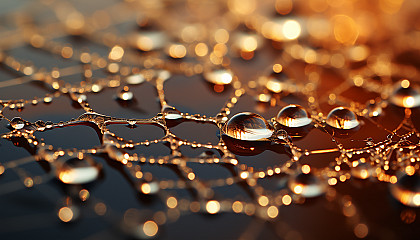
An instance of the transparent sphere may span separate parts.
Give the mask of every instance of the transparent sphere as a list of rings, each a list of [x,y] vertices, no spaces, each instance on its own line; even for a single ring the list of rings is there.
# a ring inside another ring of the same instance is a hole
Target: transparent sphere
[[[164,114],[166,120],[167,119],[172,120],[181,119],[182,117],[181,112],[176,109],[175,107],[168,105],[164,105],[162,108],[161,112]]]
[[[133,99],[134,97],[134,95],[130,90],[128,86],[125,86],[118,92],[117,97],[118,99],[124,101],[129,101]]]
[[[296,194],[301,195],[307,198],[310,198],[319,196],[325,193],[326,189],[326,185],[321,179],[310,172],[306,174],[301,172],[296,175],[292,176],[288,183],[288,187]]]
[[[346,130],[351,129],[358,127],[360,123],[359,122],[356,115],[352,111],[347,108],[341,107],[337,107],[330,111],[330,112],[327,117],[327,121],[326,119],[327,124],[334,128]]]
[[[61,164],[57,169],[57,176],[63,183],[70,184],[85,184],[93,181],[98,178],[100,172],[100,168],[96,165],[86,159],[73,158],[68,160]]]
[[[420,207],[420,174],[416,173],[410,176],[404,173],[398,177],[398,181],[394,184],[390,184],[390,189],[392,196],[403,204],[412,207]]]
[[[233,116],[226,124],[224,128],[224,133],[233,138],[241,140],[251,140],[249,141],[262,140],[271,137],[273,133],[273,130],[266,120],[264,118],[257,114],[249,112],[242,112],[244,113],[239,113]]]
[[[292,105],[294,104],[286,106],[278,113],[277,117],[277,121],[281,124],[288,127],[302,127],[310,124],[312,121],[309,114],[307,112],[302,106],[298,105]]]
[[[22,118],[18,117],[14,117],[10,122],[11,127],[13,127],[13,128],[18,130],[22,129],[25,125],[25,121]]]
[[[392,94],[390,98],[390,101],[395,105],[401,107],[408,108],[412,108],[419,107],[420,105],[420,93],[415,89],[409,86],[408,87],[404,87],[399,84],[399,87],[396,88]]]
[[[204,73],[204,77],[208,82],[219,85],[226,85],[231,83],[233,79],[233,73],[231,70],[225,69],[217,69],[212,71],[206,72]]]

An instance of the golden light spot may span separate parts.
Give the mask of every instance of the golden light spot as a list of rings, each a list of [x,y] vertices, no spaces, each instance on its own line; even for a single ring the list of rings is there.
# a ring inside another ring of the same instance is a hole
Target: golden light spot
[[[141,191],[145,194],[150,194],[151,192],[151,188],[150,184],[146,183],[143,183],[141,186]]]
[[[293,7],[293,1],[291,0],[276,0],[275,7],[277,12],[283,15],[290,13]]]
[[[332,186],[337,184],[337,179],[335,178],[331,178],[329,179],[328,180],[328,184]]]
[[[79,197],[82,201],[86,201],[90,196],[90,194],[88,190],[84,189],[82,189],[79,193]]]
[[[279,212],[277,207],[275,206],[270,206],[267,210],[267,215],[271,218],[275,218],[277,217]]]
[[[363,85],[364,81],[364,80],[360,75],[356,75],[353,79],[353,81],[355,85],[355,86],[360,87]]]
[[[389,181],[391,182],[389,183],[395,184],[397,181],[397,177],[396,176],[392,176]]]
[[[248,36],[241,38],[241,41],[240,45],[242,50],[246,52],[251,52],[257,49],[258,45],[258,44],[257,40],[255,36]]]
[[[105,214],[107,210],[107,208],[105,204],[101,202],[96,204],[95,203],[94,209],[95,213],[101,216],[105,215]]]
[[[228,42],[229,38],[229,34],[227,30],[223,29],[220,29],[216,30],[214,37],[215,37],[216,42],[220,43],[224,43]]]
[[[282,203],[285,205],[290,205],[292,201],[292,197],[291,199],[290,195],[284,195],[282,198]]]
[[[273,66],[273,70],[275,73],[279,73],[283,70],[283,66],[280,64],[274,64]]]
[[[412,166],[408,166],[405,168],[405,173],[406,171],[407,175],[411,176],[414,175],[415,171],[415,168]]]
[[[188,174],[188,179],[190,180],[194,180],[195,178],[195,174],[191,172],[189,173]]]
[[[361,238],[365,238],[368,234],[368,229],[367,225],[360,223],[361,224],[357,224],[354,229],[354,234],[357,236],[355,237]]]
[[[204,43],[198,43],[195,48],[195,51],[196,55],[202,57],[207,55],[208,53],[208,46]]]
[[[410,81],[406,79],[405,79],[401,81],[401,87],[406,88],[408,88],[410,85]]]
[[[340,181],[343,182],[347,180],[347,177],[345,175],[341,175],[339,178]]]
[[[65,222],[69,222],[73,219],[74,215],[73,210],[71,208],[67,207],[63,207],[59,210],[58,214],[58,218],[59,217],[61,221]]]
[[[61,53],[62,57],[65,58],[71,58],[73,55],[73,49],[71,47],[67,46],[65,47],[63,47]]]
[[[148,221],[143,224],[143,231],[147,236],[152,237],[156,235],[158,231],[158,225],[153,221]]]
[[[256,0],[229,0],[228,3],[229,10],[236,14],[248,15],[254,12],[256,8],[257,2]]]
[[[416,206],[420,206],[420,194],[418,193],[414,195],[413,200],[413,204]]]
[[[243,208],[243,204],[241,202],[237,201],[235,201],[232,205],[232,209],[235,213],[239,213],[242,212]]]
[[[284,23],[283,27],[282,32],[285,38],[289,40],[291,40],[295,39],[299,37],[301,33],[301,27],[299,23],[297,21],[293,20],[288,20]]]
[[[207,202],[206,207],[207,212],[211,214],[215,214],[219,212],[220,210],[220,204],[219,202],[215,200],[210,200],[212,201]]]
[[[169,197],[167,200],[167,206],[170,208],[175,208],[177,206],[178,202],[176,198],[174,197]]]
[[[121,46],[117,45],[115,45],[111,50],[109,54],[109,59],[114,61],[118,61],[121,60],[124,54],[124,50]]]
[[[240,178],[244,179],[248,178],[249,174],[248,172],[243,172],[240,174]]]
[[[297,185],[293,188],[293,192],[297,194],[301,194],[303,190],[303,186],[299,184]]]
[[[24,185],[28,188],[29,188],[33,187],[34,183],[33,179],[29,177],[28,177],[24,179]]]
[[[308,174],[311,170],[311,169],[309,165],[303,165],[301,168],[301,169],[304,174]]]
[[[262,206],[267,206],[269,202],[269,200],[266,196],[262,196],[258,198],[258,203]]]
[[[407,96],[403,98],[403,106],[409,108],[413,107],[415,103],[415,99],[411,96]]]
[[[336,40],[341,43],[347,45],[353,45],[356,41],[359,35],[359,31],[358,27],[355,22],[351,17],[344,15],[337,15],[333,17],[334,27],[334,35]]]
[[[111,73],[117,73],[119,70],[119,64],[117,63],[110,63],[108,66],[108,71]]]
[[[0,166],[0,175],[4,173],[5,169],[5,167],[1,165]]]
[[[185,57],[187,52],[185,46],[181,44],[172,44],[169,49],[169,55],[173,58],[181,58]]]
[[[349,57],[354,61],[362,61],[366,59],[368,57],[369,53],[369,48],[363,45],[359,46],[356,46],[351,48],[349,52]]]

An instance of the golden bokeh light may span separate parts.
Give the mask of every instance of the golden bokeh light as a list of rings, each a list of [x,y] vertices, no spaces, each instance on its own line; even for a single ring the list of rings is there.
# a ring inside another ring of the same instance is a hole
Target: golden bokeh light
[[[219,202],[215,200],[212,200],[207,202],[206,207],[207,212],[211,214],[215,214],[219,212],[220,210],[220,204]]]

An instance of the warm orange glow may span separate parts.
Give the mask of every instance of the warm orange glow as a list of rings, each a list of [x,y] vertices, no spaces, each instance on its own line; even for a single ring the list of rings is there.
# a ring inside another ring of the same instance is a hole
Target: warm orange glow
[[[156,235],[158,231],[158,225],[153,221],[148,221],[143,224],[143,230],[144,234],[150,237],[152,237]]]
[[[282,203],[285,205],[290,205],[292,201],[292,197],[291,199],[290,195],[284,195],[282,198]]]
[[[334,34],[335,38],[337,41],[346,45],[353,45],[356,41],[358,37],[359,33],[359,31],[358,27],[355,22],[351,17],[344,15],[337,15],[333,18],[334,26]]]
[[[258,203],[262,206],[267,206],[269,202],[269,200],[266,196],[262,196],[258,198]]]
[[[61,221],[65,222],[69,222],[73,219],[74,215],[73,210],[69,207],[63,207],[59,210],[58,214],[58,218],[59,217]]]
[[[219,202],[215,200],[210,200],[212,201],[207,202],[206,207],[207,212],[211,214],[215,214],[219,212],[220,210],[220,204]]]
[[[110,60],[116,61],[120,61],[122,58],[124,54],[124,50],[121,46],[117,45],[113,47],[110,52],[108,57],[109,57]]]
[[[277,217],[279,212],[277,207],[275,206],[270,206],[267,210],[267,215],[271,218],[275,218]]]
[[[368,234],[368,229],[367,225],[360,223],[361,224],[357,224],[354,229],[354,234],[357,236],[355,237],[361,238],[365,238]]]
[[[306,174],[310,173],[311,169],[309,165],[303,165],[301,168],[302,172],[305,174]]]
[[[176,198],[174,197],[169,197],[167,200],[167,206],[170,208],[175,208],[177,206],[178,202]]]

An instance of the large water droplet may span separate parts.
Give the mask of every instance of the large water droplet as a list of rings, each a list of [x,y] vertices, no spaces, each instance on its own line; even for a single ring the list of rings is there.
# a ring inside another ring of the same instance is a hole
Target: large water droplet
[[[292,105],[294,104],[286,106],[278,113],[277,117],[277,121],[281,124],[288,127],[302,127],[310,124],[312,121],[309,114],[307,112],[302,106],[298,105]]]
[[[99,175],[100,170],[99,166],[95,165],[92,159],[87,158],[83,159],[73,158],[68,160],[61,164],[57,169],[57,176],[63,183],[70,184],[85,184],[93,181],[97,179]]]
[[[239,113],[233,116],[226,124],[223,130],[225,134],[233,138],[241,140],[261,140],[266,139],[272,136],[273,130],[264,118],[257,114],[249,112],[242,112],[244,113]]]
[[[403,204],[412,207],[420,207],[420,173],[415,173],[414,175],[410,176],[404,173],[402,173],[398,178],[397,183],[390,185],[390,189],[392,196]]]
[[[296,175],[292,176],[288,183],[289,188],[296,194],[298,194],[308,198],[315,197],[319,196],[325,193],[326,189],[326,185],[325,183],[321,181],[321,179],[310,172],[307,174],[301,172]]]
[[[352,111],[347,108],[341,107],[337,107],[330,111],[330,112],[327,117],[327,121],[326,119],[327,124],[334,128],[347,130],[348,129],[352,129],[358,127],[360,123],[359,122],[356,116]]]
[[[419,107],[420,105],[420,94],[418,90],[410,86],[404,87],[400,85],[402,84],[398,84],[398,85],[392,94],[390,98],[390,101],[395,105],[402,107],[408,108],[412,108]]]
[[[161,110],[165,117],[165,119],[174,120],[182,118],[181,112],[176,109],[175,107],[168,105],[164,105]]]
[[[231,71],[227,69],[218,69],[216,70],[215,70],[207,72],[204,73],[204,77],[208,82],[219,85],[224,85],[232,83],[233,75],[232,71]]]
[[[18,117],[14,117],[10,122],[11,127],[13,127],[13,128],[18,130],[22,129],[25,125],[25,121],[22,118]]]
[[[134,95],[130,90],[128,86],[124,86],[118,93],[117,96],[118,100],[127,101],[129,101],[133,99]]]

